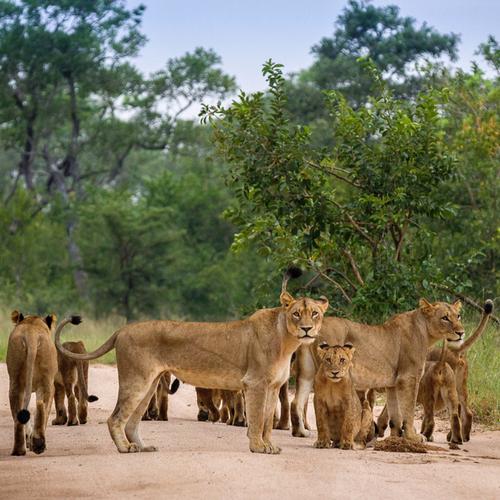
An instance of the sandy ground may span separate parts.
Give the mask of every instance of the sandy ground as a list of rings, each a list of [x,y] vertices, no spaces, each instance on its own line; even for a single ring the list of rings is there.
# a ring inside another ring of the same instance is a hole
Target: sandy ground
[[[435,445],[442,445],[448,451],[423,454],[384,453],[371,450],[360,451],[316,450],[312,446],[316,434],[309,438],[293,438],[289,431],[274,431],[274,441],[284,449],[277,457],[249,453],[245,430],[224,425],[196,422],[195,389],[184,384],[170,400],[170,422],[143,422],[141,426],[144,442],[159,446],[160,452],[124,455],[118,453],[108,433],[106,419],[114,407],[117,390],[117,373],[113,367],[95,365],[91,367],[89,390],[101,399],[91,405],[88,424],[76,427],[49,427],[47,433],[47,451],[39,457],[29,452],[25,457],[10,457],[13,437],[13,426],[8,403],[8,378],[5,365],[0,363],[0,499],[72,498],[247,498],[379,498],[390,499],[413,498],[467,498],[500,499],[500,432],[482,432],[476,428],[471,440],[458,451],[448,450],[445,441],[446,422],[438,422]]]

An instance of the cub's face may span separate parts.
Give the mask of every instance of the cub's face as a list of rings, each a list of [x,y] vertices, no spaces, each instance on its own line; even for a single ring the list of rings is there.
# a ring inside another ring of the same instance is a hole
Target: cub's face
[[[305,298],[294,299],[289,293],[283,292],[280,297],[280,301],[285,311],[286,319],[286,325],[288,333],[296,338],[303,343],[308,344],[312,343],[319,334],[324,314],[328,308],[329,302],[324,296],[317,300]]]
[[[458,348],[463,343],[464,337],[464,328],[461,322],[461,317],[460,313],[462,305],[460,301],[450,304],[443,302],[430,303],[424,299],[420,299],[420,308],[423,312],[427,320],[430,334],[435,338],[440,339],[447,339],[451,348]]]
[[[324,375],[332,382],[338,382],[347,377],[352,366],[352,359],[355,349],[351,344],[346,344],[343,346],[338,345],[334,346],[330,346],[326,343],[322,342],[317,349],[318,354],[321,361],[320,370],[322,370]]]

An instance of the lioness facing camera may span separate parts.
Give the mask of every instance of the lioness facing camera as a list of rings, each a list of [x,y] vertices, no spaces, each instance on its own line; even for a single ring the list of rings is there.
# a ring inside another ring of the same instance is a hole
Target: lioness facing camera
[[[222,323],[201,323],[174,321],[147,321],[127,325],[117,331],[97,350],[88,354],[78,355],[64,349],[60,340],[61,329],[69,322],[78,323],[79,317],[63,320],[56,331],[55,339],[57,348],[69,357],[86,360],[96,359],[115,347],[119,381],[118,403],[108,421],[110,434],[119,452],[157,451],[157,447],[145,445],[139,435],[139,424],[162,373],[168,371],[184,382],[196,386],[234,390],[244,390],[248,428],[249,447],[252,452],[276,454],[282,450],[271,442],[273,418],[280,387],[288,379],[292,354],[300,345],[311,344],[318,335],[324,314],[328,307],[328,299],[293,298],[288,292],[283,292],[280,297],[281,307],[260,310],[245,320]]]

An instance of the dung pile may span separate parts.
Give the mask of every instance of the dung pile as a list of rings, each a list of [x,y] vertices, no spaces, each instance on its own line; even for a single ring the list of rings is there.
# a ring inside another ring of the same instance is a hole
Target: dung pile
[[[408,440],[401,437],[390,437],[376,442],[373,449],[377,451],[394,452],[421,453],[426,453],[429,451],[446,451],[445,449],[440,447]]]

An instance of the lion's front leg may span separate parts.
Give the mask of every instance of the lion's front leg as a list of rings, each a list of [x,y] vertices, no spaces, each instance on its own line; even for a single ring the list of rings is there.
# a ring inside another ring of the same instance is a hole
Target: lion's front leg
[[[247,435],[249,439],[249,445],[250,451],[258,453],[273,453],[272,447],[264,442],[263,436],[264,430],[266,403],[267,405],[268,386],[259,381],[258,385],[246,386],[245,389],[246,412],[248,425]]]
[[[395,387],[387,387],[386,390],[387,399],[386,402],[387,410],[389,421],[390,433],[391,437],[400,437],[402,433],[401,415],[398,397],[398,393]]]
[[[266,410],[264,428],[263,435],[263,439],[264,443],[272,448],[272,453],[277,454],[281,452],[281,448],[272,444],[271,439],[271,435],[273,428],[274,415],[276,407],[278,401],[279,391],[279,386],[277,387],[273,387],[268,390],[268,395],[266,403]]]
[[[397,394],[402,420],[402,428],[405,438],[410,440],[422,442],[422,436],[416,433],[414,427],[414,415],[418,390],[419,378],[414,375],[408,375],[397,380]]]
[[[316,422],[318,434],[317,439],[313,446],[316,448],[330,448],[331,444],[331,437],[328,411],[326,405],[322,399],[319,394],[314,394],[314,406],[316,418]]]

